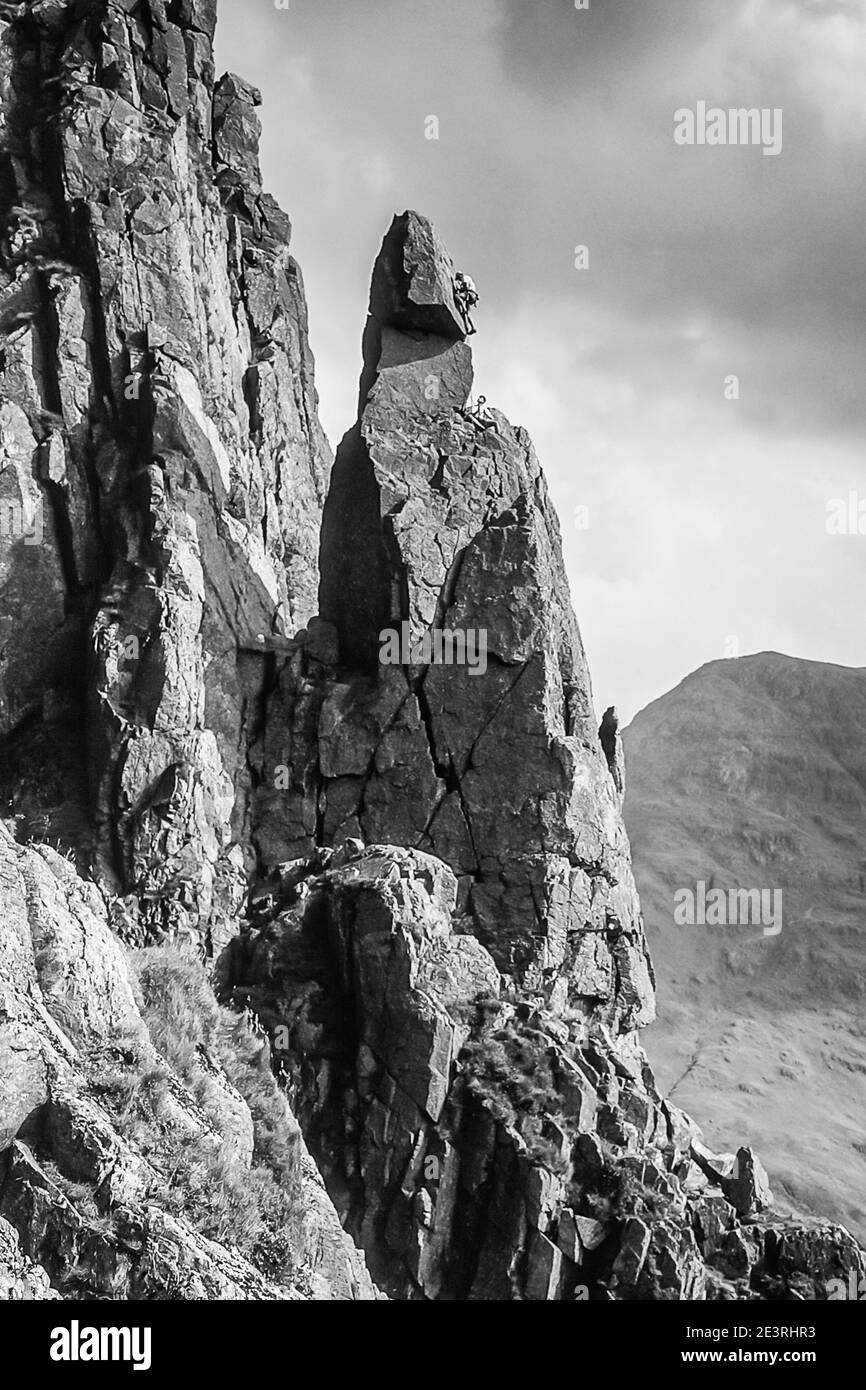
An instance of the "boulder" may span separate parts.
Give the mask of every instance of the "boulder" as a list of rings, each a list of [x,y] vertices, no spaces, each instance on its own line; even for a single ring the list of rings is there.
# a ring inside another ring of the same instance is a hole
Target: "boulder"
[[[774,1202],[767,1174],[760,1160],[751,1148],[743,1147],[738,1150],[736,1158],[736,1167],[733,1173],[722,1180],[722,1188],[727,1199],[735,1208],[741,1216],[748,1216],[762,1212],[772,1207]]]

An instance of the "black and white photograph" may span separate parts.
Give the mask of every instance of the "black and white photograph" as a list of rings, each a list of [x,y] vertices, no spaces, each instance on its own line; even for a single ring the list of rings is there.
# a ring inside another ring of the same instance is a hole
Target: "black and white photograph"
[[[0,1303],[0,1336],[44,1376],[225,1371],[228,1354],[312,1332],[315,1303],[382,1304],[350,1315],[353,1332],[383,1331],[397,1302],[593,1304],[534,1334],[621,1368],[689,1364],[809,1364],[826,1378],[860,1314],[823,1308],[866,1297],[866,0],[3,0],[0,4]]]

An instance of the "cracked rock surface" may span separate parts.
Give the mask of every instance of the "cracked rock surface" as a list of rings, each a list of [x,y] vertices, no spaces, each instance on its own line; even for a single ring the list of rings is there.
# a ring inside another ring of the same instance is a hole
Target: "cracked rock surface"
[[[394,218],[373,272],[357,418],[332,459],[318,421],[303,288],[286,216],[263,189],[258,153],[260,93],[239,77],[213,73],[215,0],[23,0],[0,17],[0,784],[7,815],[0,827],[0,1283],[10,1297],[479,1300],[815,1298],[865,1263],[844,1229],[776,1217],[769,1179],[750,1147],[714,1154],[693,1122],[660,1094],[638,1033],[654,1016],[654,982],[621,812],[622,767],[601,744],[586,660],[568,592],[556,515],[527,432],[473,401],[473,367],[448,252],[429,221],[412,211]],[[438,660],[433,637],[474,640],[475,661]],[[382,663],[386,633],[398,638],[399,660]]]
[[[603,746],[563,566],[558,525],[530,440],[496,411],[471,407],[472,360],[450,298],[453,268],[430,223],[411,212],[395,219],[374,269],[358,421],[338,449],[322,525],[320,612],[282,661],[258,750],[262,777],[254,816],[271,870],[248,928],[223,961],[222,988],[254,1009],[280,1043],[294,1106],[344,1222],[367,1255],[374,1278],[395,1298],[500,1300],[821,1298],[841,1272],[863,1268],[863,1254],[842,1228],[777,1219],[766,1174],[750,1148],[714,1155],[691,1119],[661,1096],[639,1040],[639,1029],[654,1018],[653,979],[621,816],[623,773],[619,742]],[[413,648],[427,632],[485,631],[487,669],[415,659]],[[381,664],[380,645],[386,631],[406,633],[401,665]]]
[[[458,877],[461,908],[500,969],[548,998],[637,1026],[653,1018],[652,979],[616,790],[598,739],[588,669],[568,590],[556,517],[531,440],[498,412],[469,409],[473,363],[451,300],[452,265],[430,224],[412,212],[394,220],[374,270],[367,328],[360,419],[338,450],[322,526],[320,620],[285,665],[269,713],[263,745],[259,818],[267,824],[267,853],[284,858],[349,837],[416,847],[443,859]],[[412,644],[431,631],[485,633],[486,671],[463,664],[380,665],[380,633],[405,629]],[[278,767],[286,768],[287,789],[279,788]]]
[[[152,1],[139,5],[91,0],[86,3],[26,4],[0,20],[3,186],[0,201],[0,326],[3,330],[0,498],[19,509],[18,530],[4,537],[1,576],[0,734],[4,742],[3,790],[32,824],[95,861],[104,883],[134,898],[140,932],[228,933],[243,892],[248,727],[268,678],[268,642],[291,633],[315,610],[317,532],[331,456],[318,422],[301,273],[289,252],[290,222],[262,187],[258,165],[259,93],[231,74],[215,83],[212,55],[214,0]],[[34,515],[45,543],[31,544]]]
[[[113,1299],[346,1299],[375,1296],[361,1256],[341,1229],[318,1173],[300,1139],[297,1208],[305,1214],[298,1233],[296,1267],[284,1283],[267,1277],[234,1247],[231,1229],[222,1242],[205,1235],[193,1221],[166,1208],[167,1157],[175,1148],[229,1154],[241,1173],[253,1175],[253,1120],[249,1107],[214,1059],[201,1057],[193,1085],[181,1078],[157,1049],[142,1015],[126,950],[112,932],[99,890],[79,878],[68,861],[47,847],[23,848],[0,826],[0,870],[5,906],[0,918],[0,1289],[10,1298],[58,1297]],[[124,1120],[129,1108],[146,1087],[159,1086],[159,1131],[132,1135]],[[123,1108],[112,1106],[111,1097],[128,1067],[129,1083]]]
[[[414,849],[353,843],[316,853],[300,878],[296,864],[284,871],[275,913],[240,937],[223,965],[222,987],[253,1009],[279,1044],[292,1102],[345,1226],[366,1253],[372,1276],[391,1296],[404,1299],[558,1300],[581,1299],[818,1299],[864,1266],[863,1253],[846,1230],[826,1223],[804,1224],[775,1216],[765,1172],[750,1148],[719,1156],[705,1146],[699,1126],[660,1094],[635,1029],[608,1027],[601,1003],[594,1017],[550,1005],[540,996],[507,983],[457,907],[458,881],[442,861]]]
[[[212,61],[215,0],[53,0],[3,6],[0,35],[0,791],[9,820],[0,832],[0,1285],[8,1297],[346,1298],[373,1296],[363,1260],[344,1236],[315,1167],[301,1144],[295,1267],[281,1283],[242,1255],[151,1198],[174,1142],[251,1165],[254,1119],[218,1064],[201,1058],[189,1087],[152,1045],[115,931],[128,942],[193,939],[212,951],[234,934],[255,850],[244,830],[251,777],[247,752],[278,642],[315,612],[318,530],[331,457],[318,420],[302,280],[289,249],[289,220],[263,189],[258,168],[259,95],[231,74],[216,82]],[[100,1092],[105,1067],[116,1080],[158,1088],[163,1152],[144,1157]]]

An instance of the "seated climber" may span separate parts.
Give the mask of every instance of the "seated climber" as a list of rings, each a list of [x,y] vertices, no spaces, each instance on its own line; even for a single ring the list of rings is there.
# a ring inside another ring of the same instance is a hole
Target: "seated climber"
[[[471,315],[471,311],[480,301],[474,281],[462,271],[458,271],[454,279],[454,295],[457,306],[465,322],[467,336],[473,335],[476,331]]]
[[[487,398],[480,394],[475,402],[470,398],[463,407],[458,408],[463,421],[477,428],[488,429],[496,423],[487,410]]]

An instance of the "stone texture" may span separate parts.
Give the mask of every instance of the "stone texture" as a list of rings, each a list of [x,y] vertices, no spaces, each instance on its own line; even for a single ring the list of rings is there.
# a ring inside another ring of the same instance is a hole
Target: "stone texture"
[[[24,1245],[43,1250],[49,1273],[56,1282],[67,1286],[85,1266],[87,1289],[97,1296],[135,1300],[167,1297],[176,1300],[282,1300],[300,1296],[292,1291],[269,1283],[242,1256],[202,1236],[186,1223],[150,1204],[139,1211],[120,1208],[116,1228],[107,1232],[102,1225],[84,1217],[23,1143],[13,1145],[3,1200],[3,1213],[15,1226]]]
[[[749,1224],[770,1200],[756,1161],[712,1154],[693,1121],[660,1096],[636,1031],[653,1018],[653,981],[622,822],[623,754],[611,718],[598,729],[582,645],[569,602],[557,523],[531,442],[494,410],[471,408],[472,361],[451,298],[452,265],[430,224],[412,212],[395,219],[373,273],[358,421],[338,450],[322,524],[320,616],[284,653],[257,754],[256,835],[271,869],[242,942],[222,963],[221,985],[284,1039],[281,1057],[305,1132],[345,1225],[366,1251],[374,1277],[395,1298],[559,1300],[587,1286],[595,1299],[774,1298],[780,1287],[778,1246]],[[486,671],[422,659],[411,648],[435,629],[486,631]],[[779,1240],[821,1262],[821,1242],[812,1231],[761,1217]],[[385,628],[399,632],[407,644],[399,665],[382,665],[378,648]],[[859,1269],[863,1256],[846,1232],[834,1231],[837,1259]]]
[[[777,1220],[759,1161],[744,1147],[739,1165],[706,1149],[697,1125],[660,1095],[637,1033],[654,1015],[654,984],[621,814],[622,754],[599,732],[584,652],[569,598],[557,519],[529,436],[494,409],[472,405],[473,366],[447,251],[429,221],[412,211],[394,219],[373,272],[357,418],[332,464],[317,418],[304,295],[286,216],[263,189],[258,152],[261,95],[240,77],[213,73],[214,0],[50,0],[0,17],[0,507],[0,791],[11,812],[0,837],[0,1284],[16,1297],[263,1300],[409,1298],[519,1301],[819,1297],[830,1280],[864,1271],[863,1254],[843,1229]],[[260,1125],[219,1059],[201,1044],[183,1061],[162,1056],[129,963],[129,943],[185,941],[212,962],[220,993],[270,1045],[260,1080],[283,1125],[300,1124],[296,1268],[274,1279],[260,1248],[248,1258],[157,1200],[169,1138],[253,1182]],[[123,1125],[108,1096],[130,1056],[159,1093],[160,1144]],[[424,656],[421,639],[483,633],[483,668]],[[395,666],[380,661],[385,628],[409,645]]]
[[[155,1049],[139,1009],[125,951],[109,927],[107,907],[96,887],[78,879],[69,863],[50,849],[20,847],[0,823],[0,881],[4,889],[0,918],[0,1293],[11,1298],[91,1297],[141,1299],[349,1299],[375,1296],[363,1261],[344,1233],[311,1159],[301,1144],[301,1180],[298,1197],[301,1237],[298,1267],[290,1284],[275,1283],[231,1248],[203,1237],[189,1222],[161,1209],[157,1199],[164,1178],[118,1129],[104,1103],[101,1069],[106,1059],[139,1050],[143,1071],[165,1078],[162,1123],[204,1150],[223,1149],[249,1168],[253,1147],[253,1118],[243,1098],[212,1058],[199,1062],[195,1097]]]
[[[653,1018],[653,987],[616,790],[598,736],[585,657],[568,595],[558,523],[530,439],[491,409],[482,417],[466,405],[472,388],[471,353],[452,314],[451,263],[429,222],[412,212],[394,220],[373,274],[359,421],[338,450],[322,528],[321,618],[334,632],[337,648],[326,654],[300,642],[287,661],[269,713],[262,755],[258,822],[280,818],[285,828],[284,858],[349,836],[422,848],[447,862],[461,882],[461,897],[475,933],[503,971],[551,997],[554,991],[628,1029]],[[432,629],[486,633],[487,666],[483,674],[458,664],[381,666],[380,632],[404,625],[413,644]],[[281,767],[288,787],[276,791]]]
[[[840,1228],[821,1232],[763,1214],[756,1228],[756,1200],[734,1202],[728,1162],[707,1150],[696,1124],[662,1100],[634,1032],[614,1034],[604,1022],[549,1008],[502,978],[489,952],[466,929],[470,920],[459,911],[457,881],[445,863],[417,850],[352,841],[276,872],[270,883],[265,914],[224,957],[220,983],[226,995],[252,1009],[275,1039],[300,1121],[344,1224],[366,1253],[374,1278],[391,1296],[410,1299],[555,1300],[584,1296],[623,1299],[774,1298],[805,1279],[817,1298],[830,1269],[860,1270],[864,1255]],[[741,1181],[760,1170],[741,1150]]]
[[[96,864],[103,882],[136,898],[128,933],[196,932],[225,939],[243,896],[248,841],[241,834],[249,785],[247,717],[268,681],[268,640],[289,636],[314,613],[318,530],[331,456],[318,421],[302,281],[289,249],[290,222],[260,185],[256,90],[230,74],[215,84],[211,45],[216,6],[210,3],[122,5],[91,0],[34,8],[27,23],[0,19],[0,139],[8,175],[6,227],[0,229],[0,333],[4,339],[0,422],[0,502],[12,516],[0,546],[0,740],[6,741],[2,789],[26,823]],[[41,522],[41,544],[32,539],[34,512]]]
[[[463,339],[465,335],[463,319],[454,297],[454,265],[444,245],[430,222],[412,210],[395,219],[387,235],[373,274],[370,305],[371,319],[370,329],[393,328],[411,334],[419,331],[445,339]]]
[[[760,1160],[750,1147],[739,1148],[735,1172],[723,1182],[722,1186],[727,1198],[740,1214],[745,1216],[753,1215],[773,1207],[773,1198],[766,1172]]]
[[[5,1220],[0,1217],[0,1301],[26,1301],[59,1299],[60,1295],[51,1287],[44,1271],[23,1253],[16,1230]]]

